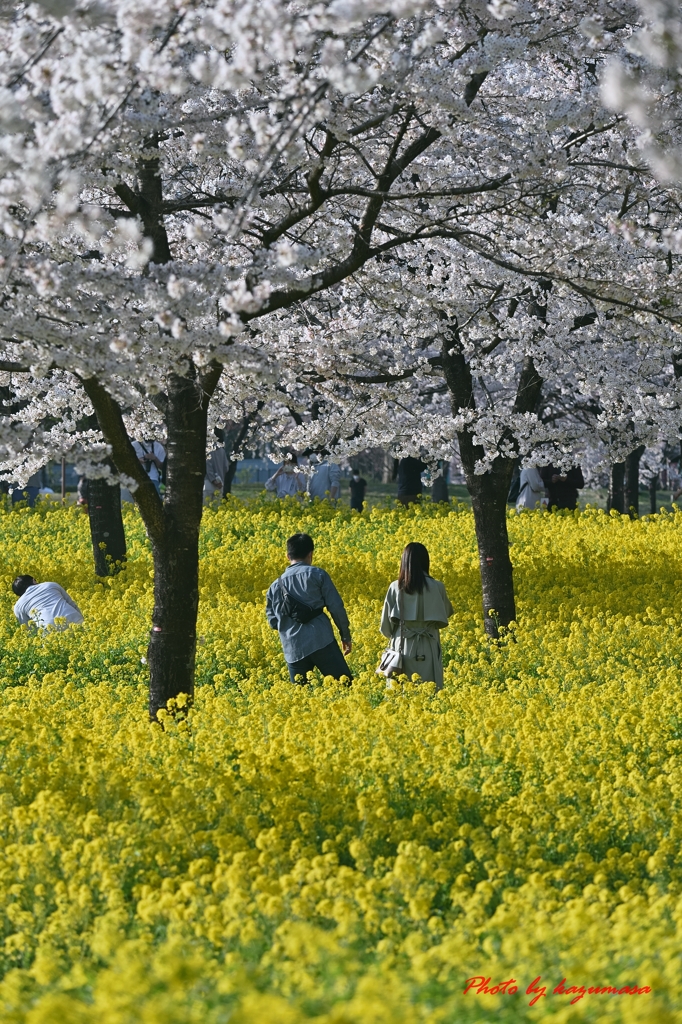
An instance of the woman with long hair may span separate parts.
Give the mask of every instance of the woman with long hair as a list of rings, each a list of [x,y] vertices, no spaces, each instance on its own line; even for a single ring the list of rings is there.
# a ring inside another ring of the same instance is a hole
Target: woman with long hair
[[[399,578],[390,585],[385,599],[380,627],[382,634],[390,640],[390,647],[397,652],[400,648],[401,636],[401,617],[403,621],[403,673],[409,677],[416,673],[425,681],[435,682],[437,691],[443,688],[443,671],[440,638],[440,630],[446,627],[453,610],[443,583],[430,577],[430,559],[426,547],[420,543],[414,542],[406,545],[402,554]]]

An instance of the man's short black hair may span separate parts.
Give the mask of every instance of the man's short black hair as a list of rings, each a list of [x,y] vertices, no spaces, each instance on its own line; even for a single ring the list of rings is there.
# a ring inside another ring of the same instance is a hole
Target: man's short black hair
[[[312,537],[305,533],[297,533],[289,538],[286,545],[287,555],[290,560],[304,560],[314,549],[314,543]]]
[[[20,575],[14,579],[11,586],[14,593],[17,597],[22,597],[28,588],[36,583],[35,579],[31,575]]]

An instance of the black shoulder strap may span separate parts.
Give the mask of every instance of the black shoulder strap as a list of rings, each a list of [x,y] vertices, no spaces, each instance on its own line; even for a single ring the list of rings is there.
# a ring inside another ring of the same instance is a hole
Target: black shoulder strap
[[[278,579],[279,584],[281,589],[289,600],[297,601],[296,597],[293,597],[284,584],[284,572]]]

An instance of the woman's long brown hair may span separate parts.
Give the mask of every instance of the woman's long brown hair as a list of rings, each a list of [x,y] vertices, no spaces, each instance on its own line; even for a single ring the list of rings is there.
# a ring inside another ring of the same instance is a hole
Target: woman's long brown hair
[[[422,543],[412,542],[407,544],[402,554],[399,577],[399,589],[408,594],[419,594],[423,593],[430,567],[430,561],[428,551]]]

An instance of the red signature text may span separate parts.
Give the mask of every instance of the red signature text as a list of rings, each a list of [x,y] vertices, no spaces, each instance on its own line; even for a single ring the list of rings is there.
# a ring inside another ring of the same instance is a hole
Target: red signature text
[[[554,996],[571,996],[570,1004],[575,1004],[587,995],[645,995],[651,993],[651,988],[647,986],[627,985],[622,987],[605,985],[580,986],[574,985],[567,986],[567,979],[563,978],[559,984],[551,990],[550,994]],[[492,977],[476,976],[466,980],[464,994],[473,993],[477,995],[512,995],[518,992],[518,983],[514,977],[505,981],[492,983]],[[538,976],[525,988],[525,994],[532,997],[528,1005],[533,1006],[541,999],[548,996],[548,985],[541,985],[542,977]]]
[[[491,977],[478,976],[467,980],[466,984],[467,986],[464,990],[464,995],[475,988],[476,994],[487,994],[491,995],[504,994],[515,994],[518,990],[516,980],[512,978],[504,982],[491,986]]]

